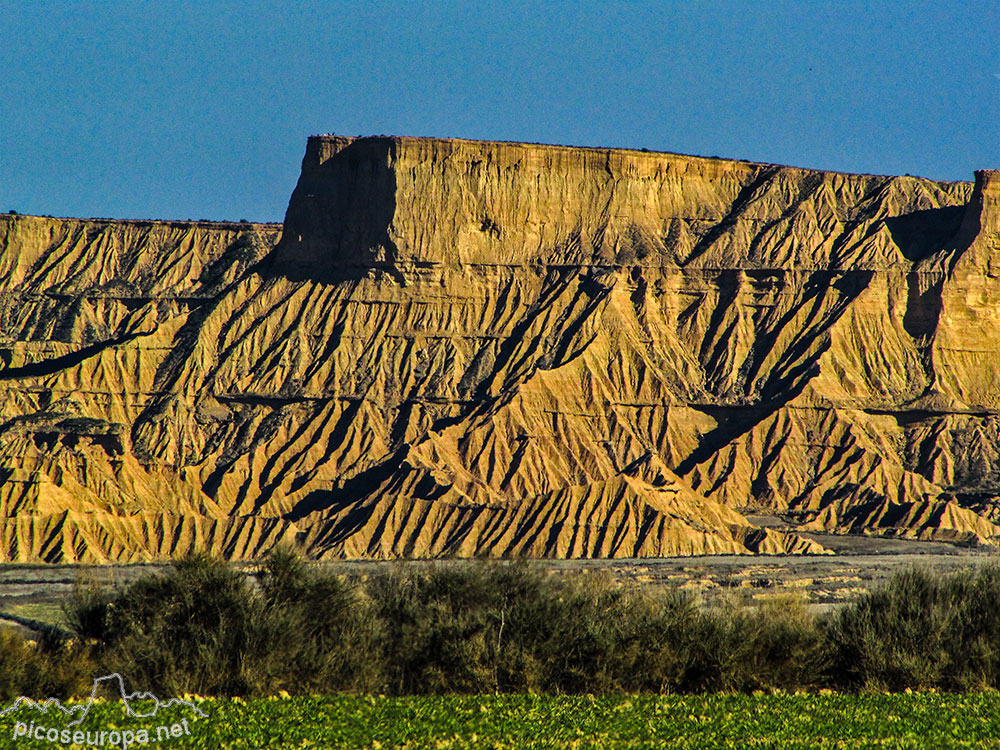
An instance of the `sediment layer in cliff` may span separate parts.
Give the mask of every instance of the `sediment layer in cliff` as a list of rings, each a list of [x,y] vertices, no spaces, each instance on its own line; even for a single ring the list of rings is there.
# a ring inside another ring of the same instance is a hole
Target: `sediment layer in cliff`
[[[979,171],[974,184],[823,172],[781,166],[634,151],[412,138],[311,137],[283,228],[276,225],[86,221],[0,216],[0,553],[10,559],[125,560],[156,558],[204,546],[235,558],[253,557],[281,542],[296,542],[316,556],[530,555],[635,557],[676,554],[820,551],[820,546],[791,531],[756,528],[748,511],[779,514],[805,530],[992,543],[1000,531],[1000,315],[1000,175]]]

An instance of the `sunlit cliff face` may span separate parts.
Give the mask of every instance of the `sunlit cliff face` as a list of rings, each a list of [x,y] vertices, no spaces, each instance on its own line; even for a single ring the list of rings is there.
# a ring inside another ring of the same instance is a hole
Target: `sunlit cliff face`
[[[752,527],[744,511],[781,512],[807,529],[988,541],[998,533],[993,498],[1000,494],[1000,309],[998,173],[979,172],[975,184],[818,172],[779,166],[632,151],[448,140],[319,136],[310,140],[284,225],[88,221],[0,216],[0,553],[14,559],[134,560],[209,548],[240,559],[293,540],[320,556],[530,555],[631,557],[679,554],[816,551],[818,546],[794,534]]]

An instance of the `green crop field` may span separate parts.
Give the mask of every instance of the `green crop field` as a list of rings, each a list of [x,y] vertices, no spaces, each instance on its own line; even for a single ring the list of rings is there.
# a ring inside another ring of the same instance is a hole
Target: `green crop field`
[[[224,748],[567,748],[628,747],[721,748],[883,747],[902,748],[1000,747],[1000,694],[929,694],[859,695],[757,695],[564,697],[523,695],[501,696],[372,698],[352,696],[198,701],[205,717],[196,717],[188,707],[172,706],[153,719],[124,719],[120,701],[97,704],[80,727],[105,731],[181,721],[184,711],[189,719],[180,735],[158,743],[153,735],[146,743],[133,739],[129,747]],[[15,737],[17,720],[55,726],[59,717],[42,716],[35,709],[22,707],[16,714],[0,718],[1,748],[29,748],[76,747],[48,741]]]

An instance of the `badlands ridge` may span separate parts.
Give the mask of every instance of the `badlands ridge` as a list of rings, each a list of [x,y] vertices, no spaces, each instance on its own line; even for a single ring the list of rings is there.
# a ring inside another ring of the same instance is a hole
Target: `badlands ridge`
[[[0,559],[88,562],[149,560],[205,548],[237,559],[256,557],[279,543],[297,543],[315,557],[481,556],[634,557],[686,554],[818,552],[823,548],[795,531],[882,534],[993,545],[1000,528],[1000,172],[976,172],[975,184],[834,173],[763,164],[634,151],[414,138],[311,137],[284,225],[0,217]],[[785,517],[786,530],[758,528],[746,518],[761,513]]]

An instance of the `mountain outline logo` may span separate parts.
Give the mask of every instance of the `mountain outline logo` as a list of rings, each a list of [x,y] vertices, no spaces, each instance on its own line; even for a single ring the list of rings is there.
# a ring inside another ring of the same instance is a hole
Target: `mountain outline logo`
[[[70,727],[79,726],[87,716],[93,703],[97,700],[97,694],[100,684],[107,681],[116,681],[120,698],[124,704],[126,716],[143,719],[155,717],[159,710],[178,705],[186,706],[202,718],[208,718],[206,714],[191,701],[180,698],[172,698],[166,701],[160,700],[154,693],[146,691],[137,691],[130,693],[126,691],[123,677],[117,672],[94,679],[90,696],[84,704],[66,707],[60,699],[52,697],[40,702],[26,696],[20,696],[14,700],[10,706],[0,711],[0,717],[5,717],[26,705],[46,715],[53,709],[58,709],[65,716],[79,715],[65,726]],[[138,700],[152,700],[155,704],[151,711],[145,712],[135,710],[130,702]]]

